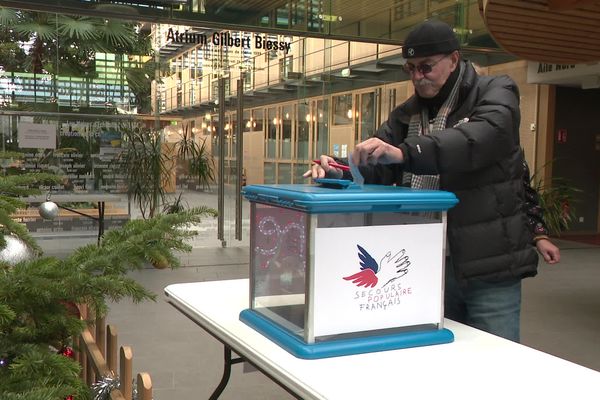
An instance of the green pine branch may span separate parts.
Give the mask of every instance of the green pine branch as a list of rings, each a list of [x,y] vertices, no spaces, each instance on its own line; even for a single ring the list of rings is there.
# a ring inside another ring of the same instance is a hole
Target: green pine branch
[[[51,185],[59,183],[62,178],[56,175],[47,173],[27,173],[18,175],[3,176],[0,180],[0,249],[6,248],[6,242],[3,235],[11,234],[21,239],[37,255],[41,254],[41,249],[29,233],[25,226],[13,220],[12,215],[19,209],[26,208],[26,203],[19,198],[22,197],[42,193],[37,187],[40,185]],[[0,269],[7,266],[0,261]]]
[[[90,391],[79,377],[81,370],[79,364],[66,356],[50,351],[47,346],[26,344],[22,346],[20,354],[12,360],[8,369],[10,373],[6,374],[1,373],[0,392],[2,399],[37,400],[37,399],[52,400],[63,399],[72,394],[77,399],[90,398]]]
[[[0,368],[0,399],[61,399],[73,393],[79,399],[89,398],[78,377],[78,364],[65,356],[53,354],[48,348],[60,348],[70,344],[70,338],[78,336],[85,327],[86,323],[73,314],[70,305],[86,303],[99,317],[105,315],[108,310],[107,302],[129,298],[135,302],[154,300],[157,296],[126,275],[129,271],[141,268],[149,262],[167,261],[172,268],[180,265],[175,252],[191,251],[191,246],[186,241],[195,234],[193,227],[205,217],[216,217],[216,211],[205,206],[177,213],[160,215],[149,220],[131,220],[120,229],[106,232],[101,246],[89,245],[79,248],[64,260],[51,257],[40,257],[19,263],[11,268],[0,269],[0,357],[9,360],[9,367]]]

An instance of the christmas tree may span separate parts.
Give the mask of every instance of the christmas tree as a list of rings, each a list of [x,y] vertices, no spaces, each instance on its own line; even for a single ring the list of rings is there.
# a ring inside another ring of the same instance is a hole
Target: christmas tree
[[[40,183],[57,182],[61,178],[46,174],[25,174],[0,177],[0,249],[9,249],[15,241],[31,250],[31,256],[14,264],[0,259],[0,400],[42,400],[87,399],[91,397],[90,391],[79,378],[80,368],[76,361],[66,356],[63,349],[71,347],[71,339],[80,334],[88,322],[80,319],[73,306],[77,304],[86,304],[99,316],[106,315],[108,302],[128,298],[136,302],[155,299],[155,295],[127,276],[128,271],[141,268],[148,262],[180,266],[175,252],[190,251],[192,247],[185,241],[196,233],[190,228],[206,216],[215,216],[216,212],[211,208],[199,207],[172,214],[163,214],[147,220],[131,220],[121,229],[106,232],[100,246],[93,244],[81,247],[64,259],[43,256],[39,247],[24,227],[11,219],[11,214],[26,205],[17,198],[36,191],[26,188]]]

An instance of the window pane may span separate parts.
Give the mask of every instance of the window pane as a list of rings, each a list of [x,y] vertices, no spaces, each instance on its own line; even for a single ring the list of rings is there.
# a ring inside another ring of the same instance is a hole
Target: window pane
[[[283,107],[282,125],[282,149],[281,158],[287,160],[291,159],[292,139],[292,122],[294,118],[292,105],[288,105]]]
[[[279,74],[281,82],[286,80],[284,79],[288,79],[288,72],[292,72],[293,62],[293,58],[294,57],[290,56],[289,57],[285,57],[280,59],[279,62]]]
[[[231,132],[232,134],[231,125],[231,117],[226,115],[224,130],[223,134],[225,135],[225,144],[224,142],[225,150],[224,148],[225,153],[225,157],[229,157],[231,156],[230,152],[231,144]]]
[[[328,100],[318,100],[316,108],[316,113],[313,117],[316,121],[316,151],[315,155],[317,157],[323,154],[329,154],[328,122]]]
[[[263,127],[264,111],[261,109],[257,110],[253,110],[252,113],[252,130],[255,131],[263,131]]]
[[[264,163],[264,183],[267,184],[272,184],[276,183],[275,178],[275,163]]]
[[[308,105],[303,103],[298,103],[297,124],[297,131],[296,154],[297,159],[304,160],[309,160],[309,123],[311,119],[310,111]]]
[[[226,132],[228,140],[230,143],[230,150],[232,158],[237,156],[236,137],[237,115],[237,113],[232,113],[230,117],[230,120],[228,129]]]
[[[213,116],[213,117],[210,122],[211,135],[212,143],[212,155],[218,157],[219,155],[219,138],[218,134],[219,124],[217,118]]]
[[[308,164],[294,164],[293,180],[294,178],[293,183],[297,184],[308,183],[310,182],[310,180],[306,178],[303,177],[303,174],[310,169],[310,164],[306,163]]]
[[[266,157],[269,158],[274,159],[277,157],[276,150],[277,128],[278,123],[277,112],[276,108],[269,108],[267,113],[268,117],[268,127],[266,145]]]
[[[360,119],[358,114],[357,114],[355,119],[354,120],[354,131],[355,135],[354,139],[355,143],[361,142],[360,137],[360,128],[359,121]],[[359,101],[359,94],[355,95],[355,104],[360,104]]]
[[[371,93],[365,93],[361,95],[361,141],[362,141],[372,136],[375,132],[375,95],[372,91]]]
[[[333,117],[334,115],[333,124],[336,125],[341,125],[350,124],[352,121],[352,94],[344,94],[346,95],[333,96]]]
[[[278,176],[277,183],[282,184],[287,184],[291,183],[291,164],[287,164],[281,163],[282,164],[278,164]]]
[[[248,132],[252,130],[252,122],[250,121],[251,115],[251,111],[247,110],[246,109],[243,113],[243,127],[242,127],[244,132]]]

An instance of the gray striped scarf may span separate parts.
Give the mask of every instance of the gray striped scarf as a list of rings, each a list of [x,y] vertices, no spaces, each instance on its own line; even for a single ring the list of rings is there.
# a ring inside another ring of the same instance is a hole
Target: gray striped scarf
[[[455,107],[458,101],[458,94],[460,85],[464,72],[464,68],[463,63],[459,63],[459,75],[448,97],[442,105],[433,121],[430,123],[428,108],[423,106],[421,112],[411,116],[408,129],[407,137],[422,135],[426,135],[446,128],[447,119],[450,113]],[[405,172],[403,176],[403,183],[407,186],[409,182],[411,188],[439,190],[439,175],[419,175]]]

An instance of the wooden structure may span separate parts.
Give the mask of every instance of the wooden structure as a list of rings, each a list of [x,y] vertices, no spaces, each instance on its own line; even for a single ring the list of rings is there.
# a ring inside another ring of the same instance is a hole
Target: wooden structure
[[[559,64],[569,64],[588,63],[600,61],[600,0],[479,0],[479,8],[489,32],[496,42],[508,52],[526,60]]]
[[[75,356],[82,367],[82,378],[89,387],[103,377],[109,376],[120,380],[121,384],[119,389],[114,389],[110,396],[110,400],[133,400],[133,352],[131,346],[122,346],[118,350],[117,331],[113,325],[106,325],[104,317],[95,319],[95,324],[85,329],[75,343]],[[145,372],[137,373],[137,400],[152,400],[152,384],[150,375]],[[80,305],[79,310],[83,319],[91,319],[88,308]]]

